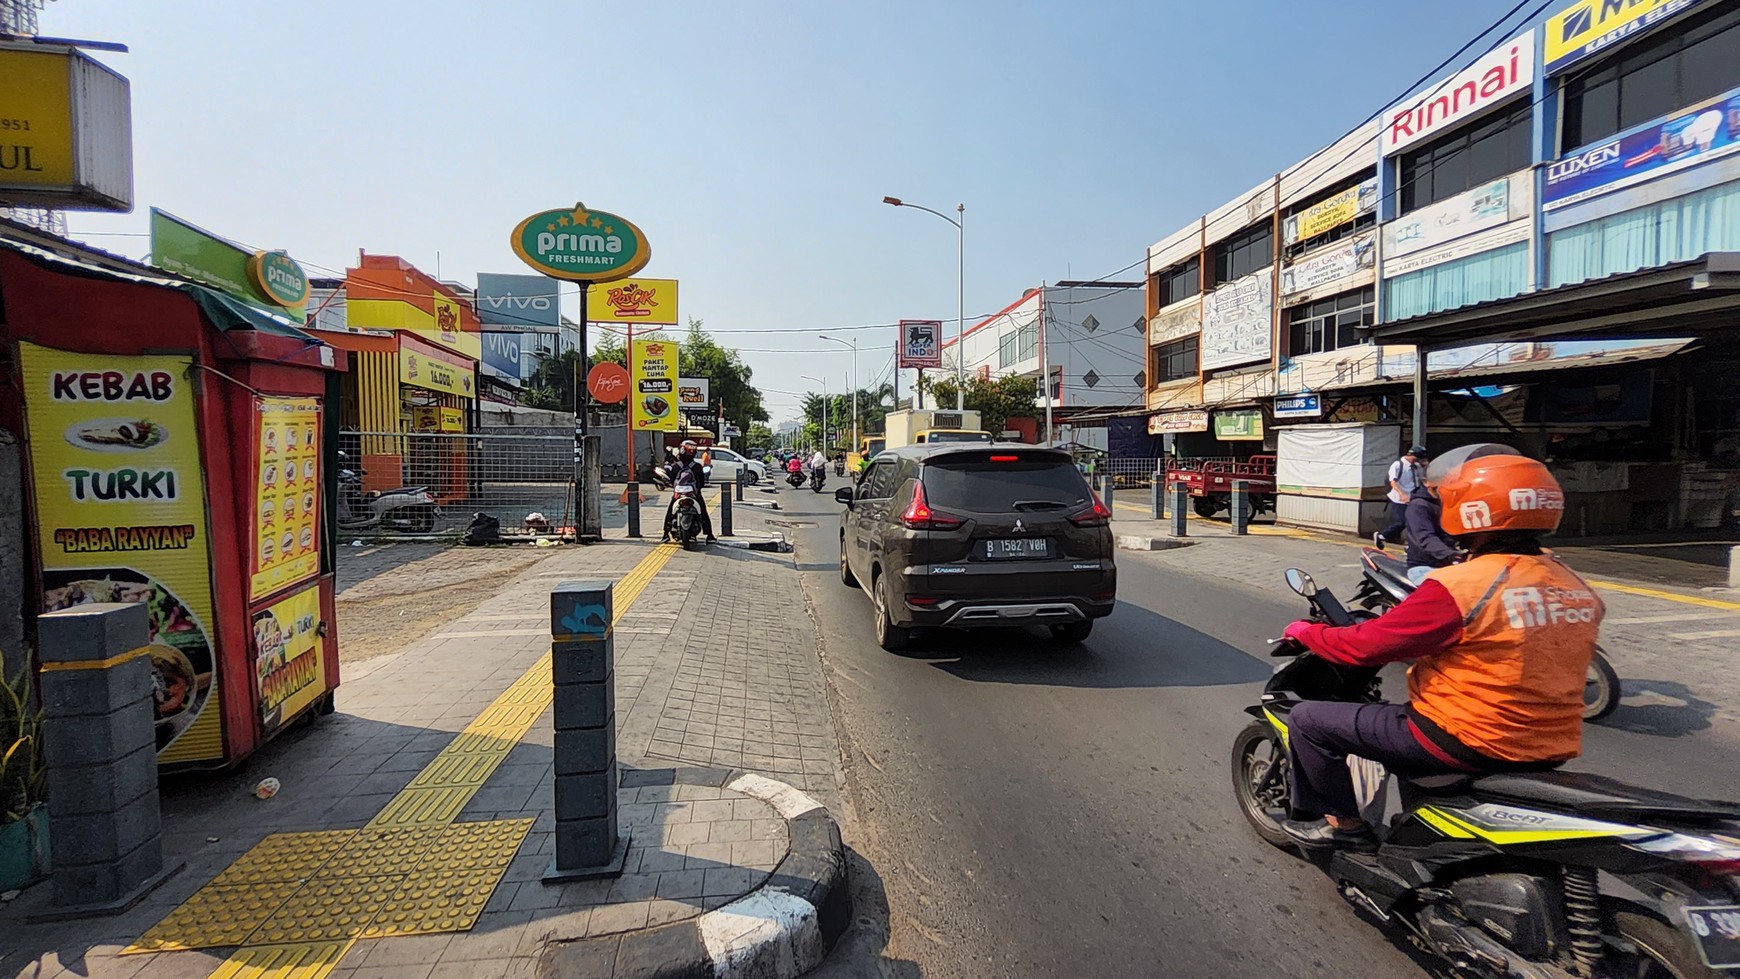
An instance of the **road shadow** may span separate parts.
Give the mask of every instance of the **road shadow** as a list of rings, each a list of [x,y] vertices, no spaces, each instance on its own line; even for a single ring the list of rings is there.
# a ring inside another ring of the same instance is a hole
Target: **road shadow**
[[[1593,723],[1633,733],[1672,738],[1684,737],[1709,728],[1717,708],[1714,704],[1694,696],[1686,685],[1676,681],[1623,679],[1622,684],[1623,697],[1620,704],[1608,717]],[[1626,703],[1635,699],[1650,701],[1643,703]]]
[[[807,975],[807,979],[920,979],[925,973],[915,961],[887,956],[887,947],[891,933],[888,900],[883,880],[871,862],[855,849],[847,845],[846,852],[848,878],[853,900],[853,922],[821,965]]]
[[[350,587],[388,573],[406,565],[430,558],[452,547],[454,542],[428,542],[420,541],[365,543],[359,547],[350,545],[354,542],[344,538],[345,531],[340,528],[341,544],[335,555],[335,579],[336,591],[341,594]]]
[[[933,667],[968,681],[1109,689],[1120,688],[1229,686],[1263,681],[1273,672],[1264,662],[1238,648],[1133,603],[1120,603],[1111,617],[1097,621],[1093,635],[1082,644],[1065,644],[1036,629],[926,630],[915,636],[906,657],[931,661]]]

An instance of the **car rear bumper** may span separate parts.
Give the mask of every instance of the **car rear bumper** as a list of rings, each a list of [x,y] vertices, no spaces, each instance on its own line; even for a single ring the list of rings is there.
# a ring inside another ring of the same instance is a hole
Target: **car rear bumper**
[[[1084,597],[1012,600],[1006,599],[946,599],[934,605],[915,606],[907,602],[906,609],[912,626],[965,628],[984,627],[1011,627],[1079,622],[1109,615],[1115,606],[1115,599],[1096,600]]]

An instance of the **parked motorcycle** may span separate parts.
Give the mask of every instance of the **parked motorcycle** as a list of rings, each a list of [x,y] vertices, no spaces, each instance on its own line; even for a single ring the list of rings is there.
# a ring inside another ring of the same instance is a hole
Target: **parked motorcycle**
[[[1399,927],[1416,947],[1449,963],[1456,975],[1487,977],[1665,977],[1717,979],[1718,971],[1740,966],[1740,804],[1696,800],[1631,786],[1603,776],[1557,772],[1398,779],[1399,807],[1393,805],[1382,765],[1350,758],[1371,824],[1382,841],[1376,853],[1310,851],[1350,903],[1386,924]],[[1278,848],[1296,846],[1280,825],[1289,816],[1288,721],[1291,709],[1306,699],[1367,703],[1379,700],[1378,669],[1336,665],[1290,640],[1277,640],[1271,655],[1290,659],[1267,682],[1259,704],[1245,708],[1255,719],[1233,740],[1232,771],[1235,797],[1256,834]],[[1353,624],[1356,615],[1299,569],[1287,570],[1287,583],[1310,603],[1312,619],[1335,625]]]
[[[362,531],[375,529],[422,534],[432,531],[441,510],[426,486],[407,486],[387,491],[363,491],[361,478],[365,473],[360,469],[340,468],[338,477],[339,512],[337,516],[339,530],[345,531]]]
[[[826,472],[825,467],[816,467],[811,471],[810,480],[810,488],[816,493],[822,493],[826,478]]]
[[[1353,600],[1365,609],[1380,614],[1392,608],[1414,591],[1417,586],[1408,575],[1408,567],[1404,562],[1382,551],[1369,547],[1363,549],[1362,563],[1364,576]],[[1595,721],[1605,718],[1617,708],[1623,695],[1619,678],[1602,648],[1598,645],[1589,666],[1584,691],[1585,708],[1583,716],[1586,721]]]

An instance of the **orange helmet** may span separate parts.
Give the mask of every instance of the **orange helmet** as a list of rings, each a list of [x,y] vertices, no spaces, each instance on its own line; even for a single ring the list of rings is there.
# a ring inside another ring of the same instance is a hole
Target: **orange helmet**
[[[1427,482],[1436,487],[1443,505],[1440,521],[1445,532],[1453,536],[1493,531],[1520,530],[1551,532],[1559,527],[1566,503],[1561,487],[1544,464],[1524,456],[1509,447],[1494,443],[1481,443],[1453,449],[1432,462],[1427,474]]]

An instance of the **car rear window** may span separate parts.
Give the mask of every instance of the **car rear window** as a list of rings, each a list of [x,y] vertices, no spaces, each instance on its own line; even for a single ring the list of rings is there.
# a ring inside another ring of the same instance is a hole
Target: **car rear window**
[[[977,454],[959,459],[930,461],[923,467],[922,477],[927,503],[935,507],[987,512],[1058,509],[1073,507],[1089,501],[1090,492],[1085,480],[1077,469],[1066,460],[1051,458],[1022,458],[1019,453],[1010,453],[1017,461],[1001,461],[1002,455],[994,453],[989,457]]]

